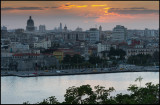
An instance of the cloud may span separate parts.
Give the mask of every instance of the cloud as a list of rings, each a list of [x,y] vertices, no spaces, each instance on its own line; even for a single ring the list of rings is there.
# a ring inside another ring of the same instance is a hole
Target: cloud
[[[66,9],[79,8],[83,8],[89,6],[87,5],[72,5],[69,3],[65,4],[63,4],[57,8],[60,9]]]
[[[134,7],[130,8],[111,8],[107,11],[110,13],[115,12],[113,13],[124,14],[148,14],[157,13],[155,14],[159,13],[159,10],[153,10],[142,7]]]
[[[4,11],[5,10],[44,10],[44,8],[40,7],[21,7],[17,8],[5,7],[6,8],[2,8],[0,9]]]
[[[106,4],[104,5],[90,5],[93,7],[99,7],[108,6]]]

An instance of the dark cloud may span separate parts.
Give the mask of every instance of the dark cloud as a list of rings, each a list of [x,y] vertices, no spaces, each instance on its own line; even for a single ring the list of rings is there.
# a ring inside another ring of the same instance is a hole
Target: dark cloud
[[[131,8],[123,8],[126,9],[130,9],[128,10],[132,9],[130,10],[134,9],[132,10],[141,9],[146,10],[148,8],[140,7],[133,7]]]
[[[122,14],[146,14],[159,13],[159,10],[152,10],[141,7],[133,7],[131,8],[111,8],[107,11],[110,13],[112,12]]]
[[[15,8],[7,7],[5,8],[1,8],[1,10],[44,10],[44,8],[40,7],[23,7]]]
[[[43,7],[46,8],[59,8],[57,7]]]

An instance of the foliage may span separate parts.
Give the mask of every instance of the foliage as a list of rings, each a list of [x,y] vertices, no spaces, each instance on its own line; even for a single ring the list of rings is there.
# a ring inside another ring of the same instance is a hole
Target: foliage
[[[145,84],[147,86],[145,87],[137,87],[137,85],[130,85],[127,90],[131,93],[129,94],[121,94],[123,93],[118,94],[115,96],[110,96],[110,93],[114,91],[115,91],[113,87],[108,88],[110,89],[105,89],[105,87],[99,85],[94,87],[94,92],[90,85],[83,85],[79,87],[74,87],[76,86],[70,87],[66,90],[66,94],[64,95],[65,99],[63,103],[58,102],[56,98],[52,96],[47,99],[45,99],[41,102],[35,103],[38,104],[159,104],[159,84],[155,85],[150,82]],[[29,104],[28,100],[27,102],[22,103],[24,104]]]
[[[159,62],[159,52],[157,51],[155,51],[152,56],[152,61],[155,62]]]
[[[148,55],[139,54],[138,55],[134,55],[129,57],[127,61],[127,63],[131,64],[140,65],[148,65],[151,63],[149,62],[151,58],[151,55],[147,54]]]
[[[102,63],[102,58],[101,60],[99,56],[90,55],[92,56],[89,56],[89,63],[93,64],[97,64]]]
[[[126,53],[124,50],[120,49],[115,49],[112,47],[111,47],[109,52],[108,57],[111,57],[109,58],[114,60],[114,56],[119,56],[120,57],[119,60],[124,60],[125,59],[124,55],[125,57]]]
[[[67,55],[64,57],[62,62],[65,64],[79,64],[84,62],[84,57],[80,55],[77,54],[73,55],[73,57],[69,56],[71,55]]]

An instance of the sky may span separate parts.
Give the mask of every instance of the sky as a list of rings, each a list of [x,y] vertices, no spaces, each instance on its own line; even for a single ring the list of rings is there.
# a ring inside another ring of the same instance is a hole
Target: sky
[[[152,29],[158,29],[159,27],[159,1],[2,1],[1,4],[1,26],[5,26],[9,29],[26,28],[27,21],[31,15],[34,22],[35,26],[39,27],[39,25],[45,25],[47,30],[51,30],[55,28],[55,27],[59,27],[60,21],[62,24],[62,28],[66,25],[68,29],[74,30],[78,27],[80,27],[84,30],[88,30],[90,28],[97,28],[101,25],[102,26],[102,30],[111,30],[117,25],[122,25],[129,29],[143,29],[147,28]]]

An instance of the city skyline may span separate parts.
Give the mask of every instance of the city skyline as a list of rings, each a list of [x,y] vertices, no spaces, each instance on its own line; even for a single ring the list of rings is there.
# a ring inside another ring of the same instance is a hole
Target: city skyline
[[[91,1],[93,2],[87,1],[67,1],[63,2],[57,1],[44,1],[46,2],[40,1],[15,1],[11,2],[13,1],[6,2],[8,1],[2,1],[1,14],[1,26],[7,26],[8,29],[12,29],[23,28],[25,29],[26,25],[26,22],[29,16],[32,16],[33,19],[37,28],[40,25],[45,25],[47,30],[52,30],[56,27],[58,27],[61,22],[64,29],[65,23],[68,29],[74,30],[78,27],[80,27],[84,30],[88,30],[90,28],[102,26],[102,30],[111,30],[117,25],[122,25],[128,28],[129,29],[143,29],[147,28],[152,29],[158,29],[159,27],[159,14],[158,1],[119,1],[121,2],[115,1]]]

